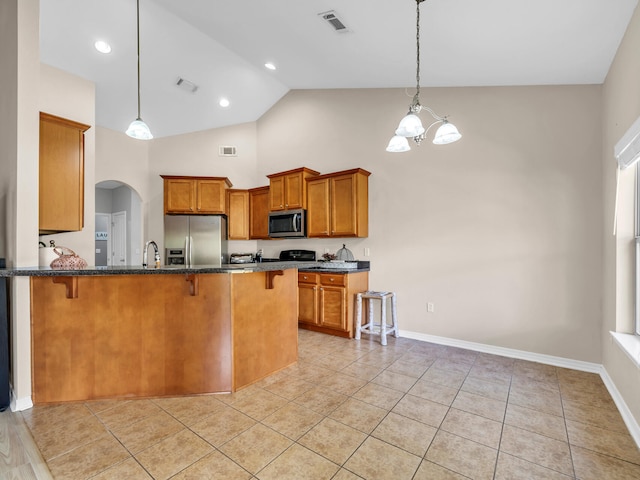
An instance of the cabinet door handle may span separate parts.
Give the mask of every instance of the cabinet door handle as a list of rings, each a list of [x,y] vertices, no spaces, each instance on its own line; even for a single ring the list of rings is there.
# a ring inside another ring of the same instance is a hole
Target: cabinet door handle
[[[334,280],[333,276],[332,278],[331,276],[330,281],[333,282]]]
[[[307,276],[303,276],[303,279],[306,280],[307,280]]]

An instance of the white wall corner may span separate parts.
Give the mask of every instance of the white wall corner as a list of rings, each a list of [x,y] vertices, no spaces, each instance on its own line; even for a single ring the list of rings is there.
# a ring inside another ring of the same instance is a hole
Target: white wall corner
[[[603,365],[601,367],[600,375],[623,419],[631,435],[639,448],[640,448],[640,426],[618,390]]]

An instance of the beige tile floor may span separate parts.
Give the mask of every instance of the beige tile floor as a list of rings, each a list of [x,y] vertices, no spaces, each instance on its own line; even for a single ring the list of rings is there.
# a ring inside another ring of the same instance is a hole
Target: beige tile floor
[[[0,480],[46,478],[31,472],[18,472],[30,454],[34,465],[39,465],[36,452],[22,451],[11,430],[23,418],[55,479],[162,479],[287,480],[358,479],[383,480],[494,479],[499,480],[544,479],[620,480],[640,478],[640,453],[598,375],[401,338],[390,338],[386,348],[373,339],[349,340],[300,330],[298,364],[234,394],[122,401],[104,401],[37,407],[19,414],[0,414]]]

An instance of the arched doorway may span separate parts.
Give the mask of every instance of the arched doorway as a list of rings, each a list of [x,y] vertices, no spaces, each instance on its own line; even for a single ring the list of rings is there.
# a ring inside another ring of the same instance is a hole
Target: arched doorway
[[[98,182],[95,187],[95,266],[109,266],[142,265],[142,239],[143,227],[142,204],[141,198],[137,191],[128,185],[116,180]]]

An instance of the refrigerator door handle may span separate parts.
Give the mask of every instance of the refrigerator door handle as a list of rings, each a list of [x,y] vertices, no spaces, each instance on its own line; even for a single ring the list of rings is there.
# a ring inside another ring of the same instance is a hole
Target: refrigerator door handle
[[[185,236],[185,266],[189,266],[190,262],[190,247],[189,236]]]
[[[193,237],[189,236],[188,239],[189,237],[189,266],[192,266],[193,261],[192,260],[193,242]]]

